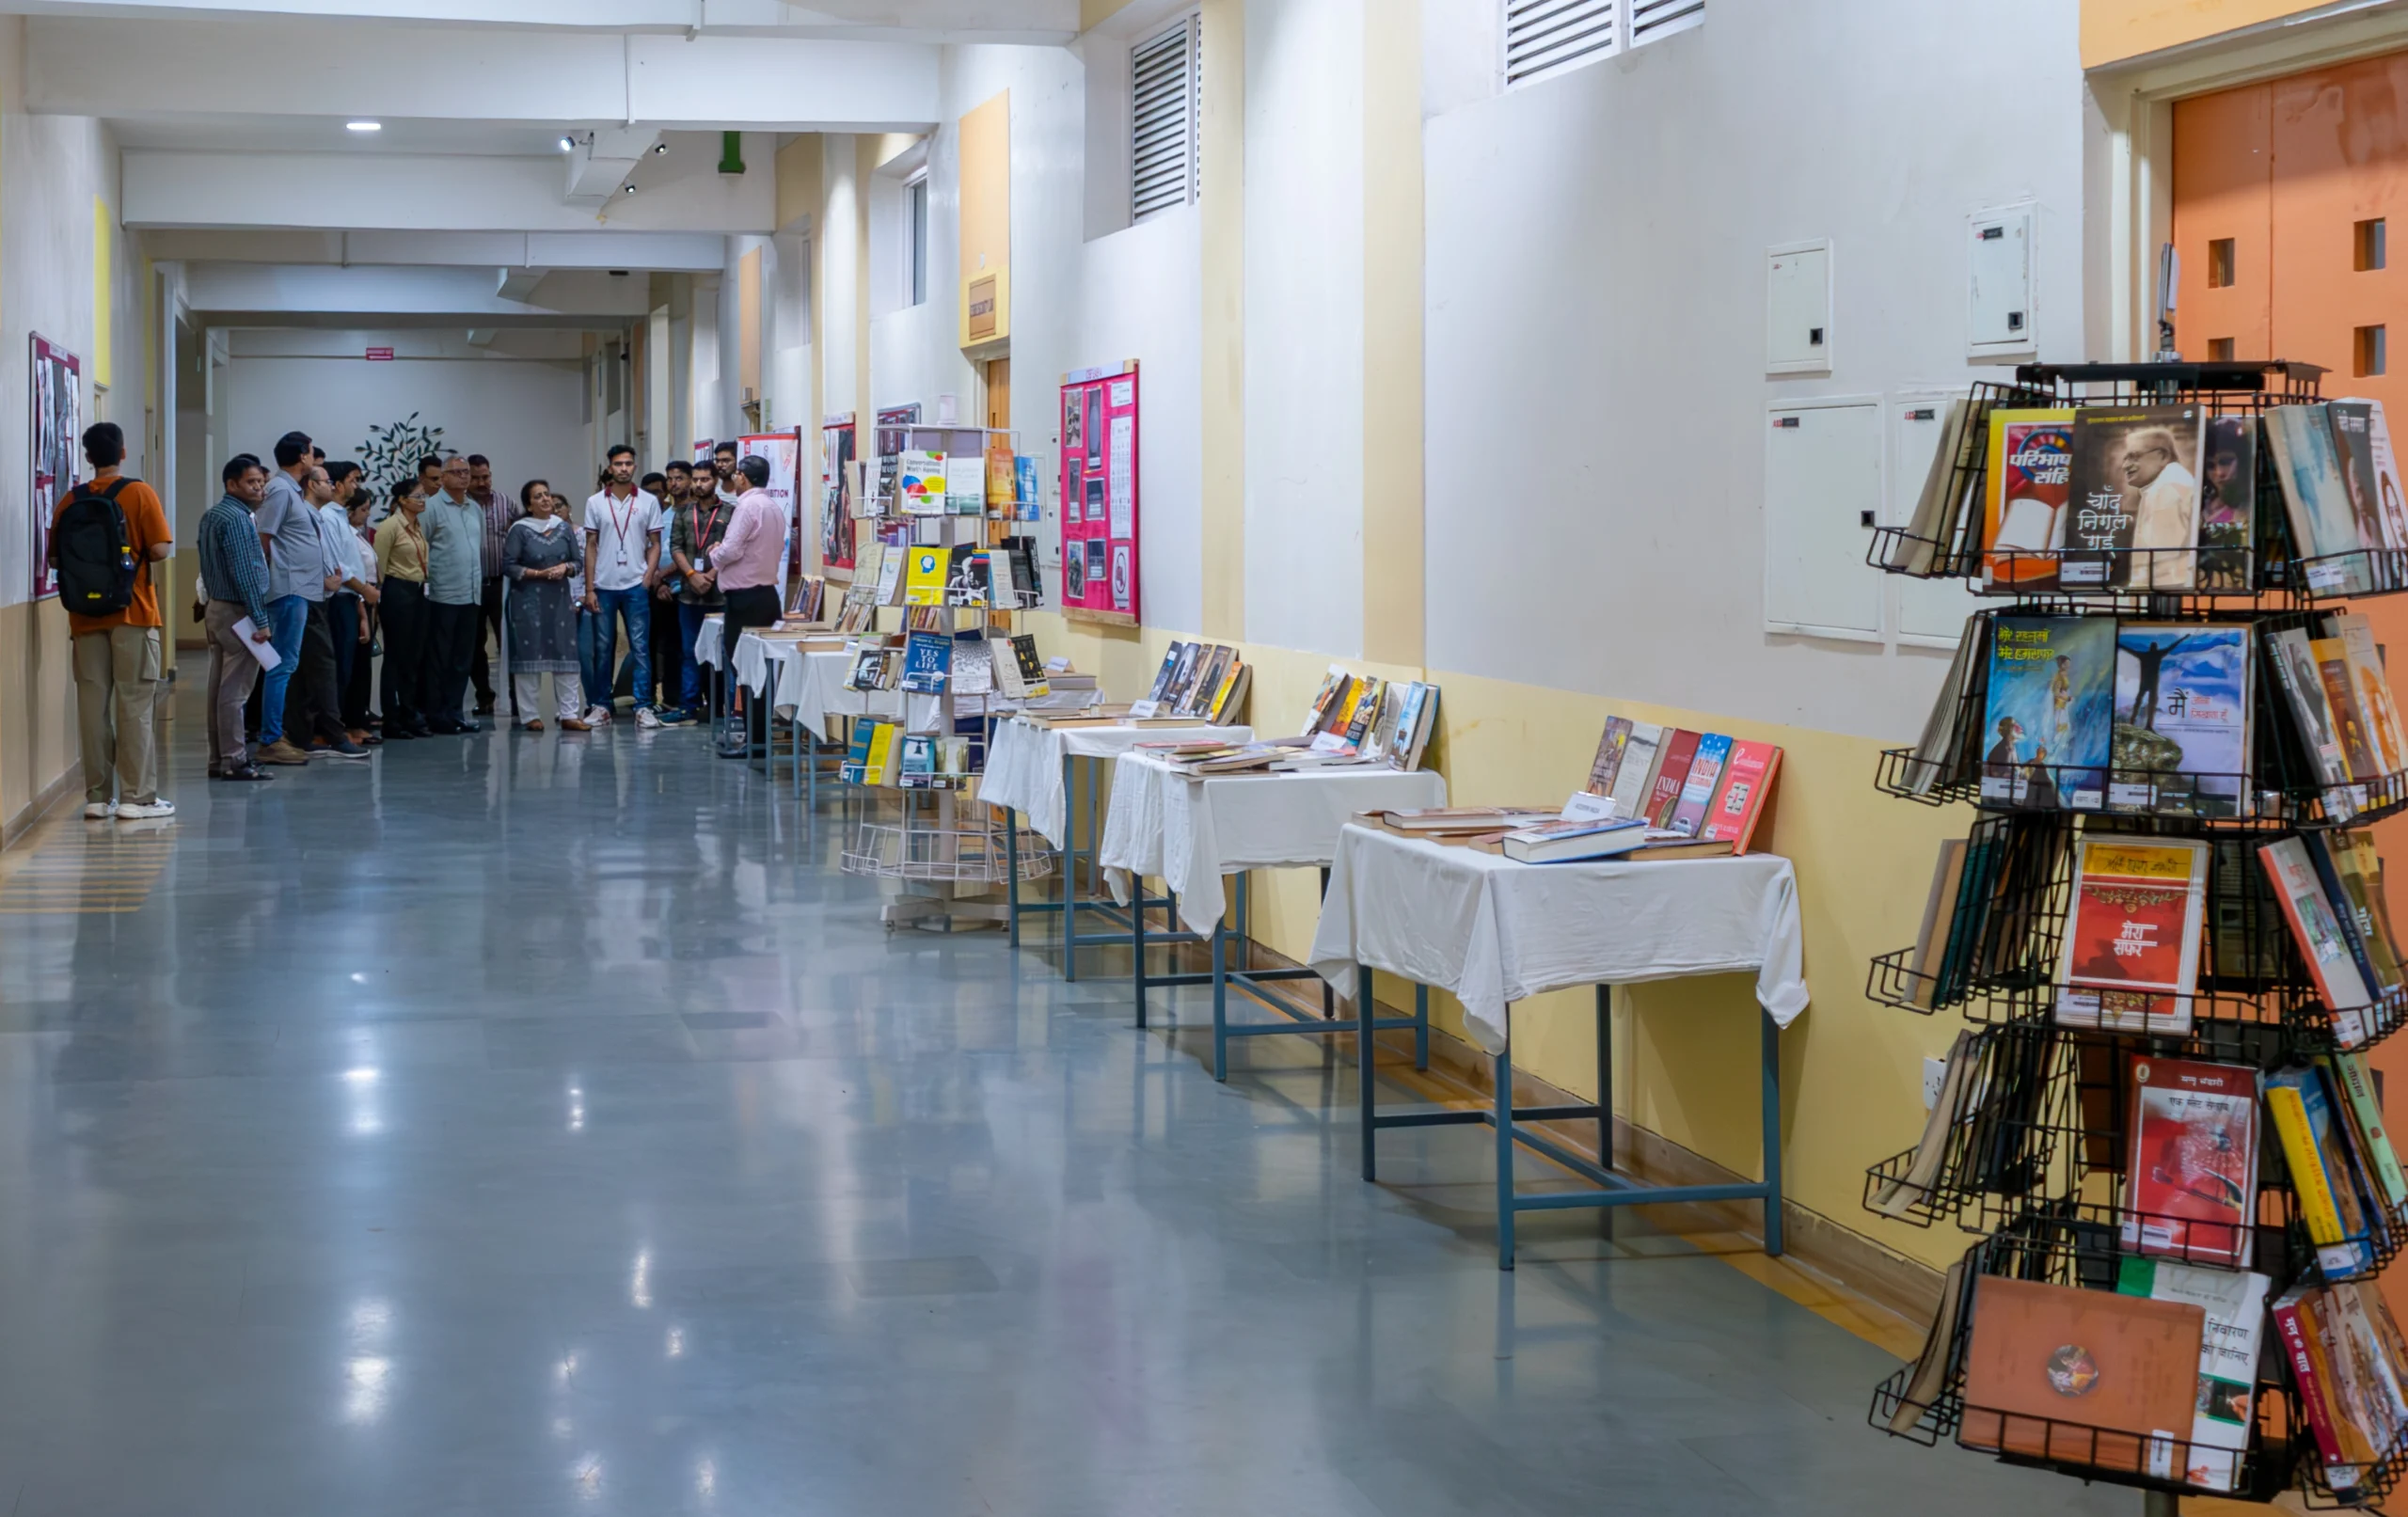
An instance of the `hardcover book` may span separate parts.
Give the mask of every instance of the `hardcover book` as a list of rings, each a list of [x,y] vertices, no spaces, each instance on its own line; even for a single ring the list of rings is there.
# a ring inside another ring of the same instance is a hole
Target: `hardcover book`
[[[2042,809],[2100,810],[2114,740],[2115,624],[2100,617],[1999,616],[1993,626],[1985,712],[1981,793],[1983,800]]]
[[[2198,589],[2235,592],[2249,590],[2253,579],[2258,423],[2255,416],[2212,417],[2208,423],[2207,462],[2202,485]]]
[[[1735,854],[1749,852],[1759,820],[1770,803],[1783,751],[1777,745],[1735,741],[1699,835],[1703,839],[1731,841]]]
[[[938,632],[914,631],[908,636],[899,688],[914,693],[940,694],[945,690],[950,672],[953,640],[949,635]]]
[[[1634,722],[1625,739],[1624,753],[1611,794],[1618,815],[1639,816],[1653,790],[1666,730],[1653,723]]]
[[[2071,513],[2060,581],[2066,588],[2112,586],[2186,592],[2194,586],[2198,532],[2200,482],[2205,430],[2203,413],[2195,406],[2163,405],[2131,408],[2086,407],[2076,414],[2072,433]]]
[[[1174,640],[1170,644],[1151,684],[1147,700],[1161,703],[1167,696],[1170,685],[1187,644],[1181,640]]]
[[[2110,777],[2108,809],[2226,818],[2249,814],[2250,642],[2246,626],[2234,624],[2122,623],[2116,633],[2115,767]]]
[[[2194,1413],[2179,1479],[2192,1486],[2213,1491],[2236,1491],[2256,1423],[2256,1389],[2270,1280],[2253,1272],[2198,1268],[2163,1259],[2127,1257],[2119,1263],[2117,1293],[2197,1305],[2205,1315]]]
[[[943,545],[913,545],[904,550],[904,604],[912,607],[942,607],[945,602],[945,591],[950,566],[950,551]]]
[[[2167,1255],[2196,1264],[2243,1268],[2252,1261],[2257,1199],[2258,1080],[2254,1067],[2142,1056],[2133,1060],[2131,1133],[2127,1164],[2122,1246],[2145,1255]]]
[[[2184,1036],[2192,1026],[2191,993],[2195,989],[2210,849],[2204,840],[2099,834],[2076,842],[2072,884],[2056,972],[2056,1021],[2061,1025]]]
[[[2173,1455],[2193,1426],[2206,1314],[2198,1305],[1984,1274],[1976,1283],[1958,1442],[1966,1447],[2032,1456],[2115,1470],[2170,1477]]]
[[[1733,740],[1726,735],[1710,734],[1702,736],[1667,830],[1687,838],[1698,835],[1732,750]]]
[[[1610,717],[1606,722],[1585,788],[1590,794],[1609,795],[1633,724],[1627,718]]]
[[[1701,741],[1701,734],[1675,728],[1667,731],[1656,780],[1646,802],[1643,815],[1657,829],[1669,829],[1671,817],[1681,797],[1686,781]]]
[[[2052,590],[2058,585],[2058,551],[2064,546],[2070,489],[2074,409],[1994,409],[1989,416],[1989,468],[1984,540],[1984,574],[1987,584],[2033,591]]]

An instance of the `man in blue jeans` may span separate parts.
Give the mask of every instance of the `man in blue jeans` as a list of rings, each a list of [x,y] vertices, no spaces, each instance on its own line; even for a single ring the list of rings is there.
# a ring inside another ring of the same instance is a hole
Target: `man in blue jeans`
[[[317,722],[327,743],[323,751],[342,758],[367,758],[367,749],[352,743],[339,721],[331,643],[321,631],[320,646],[306,645],[312,610],[341,579],[331,576],[317,514],[304,495],[304,482],[317,470],[309,435],[293,431],[277,441],[273,451],[277,466],[254,521],[267,554],[271,641],[280,660],[263,681],[260,733],[259,763],[299,766],[309,763],[309,753],[286,735],[289,690],[296,674],[304,680],[306,722]]]
[[[637,725],[643,730],[661,725],[654,709],[649,656],[649,582],[658,563],[660,502],[636,486],[634,450],[623,444],[609,450],[607,485],[588,499],[583,526],[586,543],[583,609],[592,614],[589,631],[605,671],[619,629],[623,625],[630,651]],[[597,728],[612,719],[612,687],[601,685],[585,719]]]

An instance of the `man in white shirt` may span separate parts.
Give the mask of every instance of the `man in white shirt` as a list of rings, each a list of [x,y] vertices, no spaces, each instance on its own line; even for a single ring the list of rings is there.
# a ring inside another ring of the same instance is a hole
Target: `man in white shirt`
[[[374,747],[383,740],[367,728],[362,665],[369,660],[368,608],[377,605],[378,593],[373,583],[372,553],[365,549],[352,524],[351,498],[361,469],[356,463],[339,462],[322,466],[306,498],[317,508],[327,547],[329,579],[341,576],[341,587],[328,596],[325,607],[337,666],[343,724],[353,744]]]
[[[2196,543],[2199,488],[2196,475],[2180,459],[2173,430],[2159,425],[2138,428],[2127,437],[2120,468],[2127,485],[2134,493],[2132,546],[2143,562],[2133,565],[2130,582],[2159,589],[2188,590],[2194,582],[2194,556],[2186,550]]]
[[[602,665],[608,671],[610,647],[622,626],[629,647],[636,721],[642,730],[661,725],[654,708],[649,653],[649,584],[658,564],[660,501],[635,486],[635,451],[624,443],[610,450],[607,484],[587,501],[583,526],[586,540],[583,608],[599,619],[591,633],[604,651]],[[595,696],[586,722],[597,726],[611,719],[612,694],[607,684]]]

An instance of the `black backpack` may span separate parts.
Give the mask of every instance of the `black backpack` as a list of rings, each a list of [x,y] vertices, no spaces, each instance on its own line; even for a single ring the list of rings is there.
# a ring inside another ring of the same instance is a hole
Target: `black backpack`
[[[75,487],[53,529],[60,597],[66,609],[86,616],[103,616],[125,609],[132,605],[139,562],[131,542],[131,531],[117,497],[133,480],[121,477],[97,491],[89,482]]]

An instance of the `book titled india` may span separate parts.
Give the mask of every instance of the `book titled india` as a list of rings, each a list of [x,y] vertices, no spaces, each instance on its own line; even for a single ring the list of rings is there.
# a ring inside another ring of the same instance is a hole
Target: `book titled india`
[[[2064,545],[2070,489],[2074,411],[2070,408],[2036,410],[2000,409],[1990,412],[1988,499],[1986,504],[1984,573],[1986,584],[2028,592],[2056,589],[2059,582],[2059,551]]]
[[[1645,816],[1660,829],[1669,829],[1672,814],[1681,797],[1687,774],[1700,744],[1701,735],[1685,729],[1667,729],[1663,738],[1662,757],[1653,789],[1646,801]]]
[[[1727,735],[1709,734],[1702,736],[1671,816],[1669,830],[1684,836],[1696,836],[1703,824],[1734,744]]]
[[[2076,845],[2072,884],[2056,973],[2056,1020],[2062,1025],[2184,1036],[2192,1027],[2189,997],[2195,988],[2210,847],[2205,840],[2105,835],[2080,838]]]
[[[1999,616],[1994,622],[1985,708],[1981,797],[1987,801],[2040,809],[2101,810],[2113,744],[2115,706],[2115,624],[2102,617]]]
[[[2132,1101],[2121,1244],[2141,1254],[2171,1256],[2194,1263],[2241,1268],[2250,1263],[2257,1202],[2258,1082],[2255,1067],[2145,1056],[2131,1062]]]

